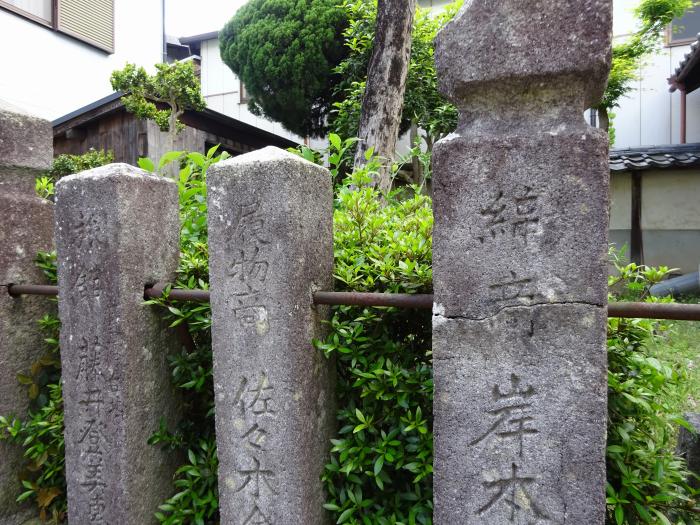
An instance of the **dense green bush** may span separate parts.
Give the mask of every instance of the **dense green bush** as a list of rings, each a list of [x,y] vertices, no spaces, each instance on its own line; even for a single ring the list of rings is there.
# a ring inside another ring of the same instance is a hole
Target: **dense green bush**
[[[662,523],[693,524],[700,522],[700,510],[697,506],[694,492],[687,482],[690,475],[684,463],[675,453],[675,439],[678,425],[688,426],[675,409],[683,404],[679,397],[684,391],[682,383],[688,379],[686,370],[666,364],[652,354],[649,348],[652,342],[661,338],[670,327],[670,323],[643,319],[625,319],[611,318],[608,323],[608,377],[609,391],[608,404],[607,483],[608,524]],[[668,267],[654,268],[623,263],[618,253],[611,252],[617,274],[608,280],[612,291],[609,300],[633,300],[658,301],[649,295],[649,288],[670,273]]]
[[[113,162],[114,156],[111,151],[97,150],[91,148],[85,153],[80,155],[64,154],[58,155],[54,160],[51,167],[46,176],[37,178],[35,186],[38,195],[44,198],[51,198],[54,193],[54,185],[61,177],[77,173],[86,170],[102,166]]]
[[[185,418],[178,429],[161,428],[150,440],[151,444],[186,453],[187,462],[177,469],[174,481],[174,495],[161,505],[156,515],[159,521],[167,525],[186,524],[215,524],[219,522],[217,479],[218,464],[214,425],[214,399],[212,373],[211,318],[209,305],[185,302],[172,303],[166,297],[147,302],[164,308],[164,314],[174,327],[180,326],[189,338],[190,346],[171,359],[172,379],[175,386],[183,392]],[[181,165],[178,178],[181,231],[181,255],[175,287],[191,289],[208,289],[209,274],[207,236],[206,175],[209,166],[226,158],[227,154],[216,155],[217,148],[212,148],[206,154],[179,152],[168,153],[161,160],[157,170],[162,170],[170,163]],[[142,159],[141,167],[150,171],[157,169],[146,159]]]
[[[336,0],[251,0],[239,9],[235,15],[222,29],[219,39],[221,58],[243,82],[249,96],[248,105],[253,113],[266,116],[283,124],[287,129],[303,136],[320,136],[325,132],[327,116],[333,102],[334,87],[342,78],[333,71],[347,53],[341,35],[347,24],[346,14]]]
[[[432,465],[433,453],[432,414],[431,313],[418,310],[345,307],[334,308],[330,335],[316,346],[335,358],[338,365],[338,396],[342,403],[337,415],[339,431],[332,443],[331,458],[325,469],[324,479],[329,497],[326,508],[332,511],[338,523],[407,524],[432,522]],[[401,199],[391,197],[386,205],[380,204],[379,191],[369,186],[372,171],[380,165],[373,161],[355,173],[338,192],[334,221],[336,289],[404,293],[429,292],[432,284],[432,211],[430,198],[419,195],[406,195]]]

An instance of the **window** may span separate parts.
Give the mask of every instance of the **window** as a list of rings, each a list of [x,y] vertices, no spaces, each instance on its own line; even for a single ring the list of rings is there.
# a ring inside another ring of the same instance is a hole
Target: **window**
[[[114,53],[114,0],[0,0],[0,7],[21,15],[34,21],[50,27],[56,31],[66,34],[110,53]]]
[[[687,11],[685,15],[681,18],[673,21],[669,29],[668,40],[669,45],[681,45],[690,43],[696,41],[700,32],[700,8],[696,7]]]
[[[34,20],[45,24],[52,25],[53,21],[53,11],[52,0],[3,0],[0,4],[5,5],[11,10],[24,15]]]

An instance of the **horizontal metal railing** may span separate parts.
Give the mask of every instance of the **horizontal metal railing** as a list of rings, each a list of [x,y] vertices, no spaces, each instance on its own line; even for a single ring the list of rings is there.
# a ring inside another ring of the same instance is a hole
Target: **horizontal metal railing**
[[[375,307],[389,307],[423,309],[433,309],[433,294],[402,294],[378,293],[340,292],[320,291],[313,294],[314,303],[321,305],[341,305]],[[607,304],[608,317],[621,318],[638,318],[700,321],[700,305],[696,304],[620,302]],[[31,295],[54,296],[58,295],[58,287],[49,285],[13,284],[8,286],[8,291],[12,296]],[[201,290],[170,288],[168,299],[179,301],[209,302],[211,293],[207,290]],[[159,298],[169,285],[165,283],[158,283],[145,289],[145,298]]]

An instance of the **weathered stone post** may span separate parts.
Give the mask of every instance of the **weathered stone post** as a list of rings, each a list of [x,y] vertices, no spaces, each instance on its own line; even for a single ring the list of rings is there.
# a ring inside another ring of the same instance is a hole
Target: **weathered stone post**
[[[689,413],[684,416],[686,420],[694,430],[696,432],[691,432],[683,426],[679,430],[677,448],[676,452],[685,459],[689,470],[696,475],[700,476],[700,414],[696,413]],[[696,489],[700,488],[700,480],[691,477],[688,483]]]
[[[332,366],[312,345],[312,339],[320,336],[322,313],[312,305],[312,291],[331,288],[333,263],[332,224],[332,186],[329,171],[273,146],[214,165],[208,173],[209,239],[213,347],[221,522],[232,525],[301,523],[311,525],[325,523],[324,498],[320,476],[327,461],[328,445],[334,420]]]
[[[587,125],[582,112],[602,97],[610,61],[611,0],[470,0],[438,37],[436,53],[441,89],[460,109],[458,131],[436,145],[434,192],[435,225],[434,236],[435,524],[603,524],[605,511],[606,367],[606,262],[608,214],[608,137]]]
[[[28,115],[0,101],[0,207],[2,222],[0,229],[0,415],[26,418],[29,400],[26,386],[19,385],[17,377],[18,373],[27,373],[44,352],[43,336],[36,321],[56,308],[44,297],[11,297],[8,293],[8,284],[45,283],[43,275],[33,262],[39,251],[51,251],[53,243],[53,204],[36,196],[34,192],[34,180],[42,171],[50,167],[53,151],[53,137],[51,125],[48,121]],[[32,509],[19,506],[15,501],[21,489],[19,477],[23,462],[22,449],[0,440],[0,525],[16,525],[24,522],[32,513]]]
[[[153,515],[160,503],[172,493],[172,477],[179,458],[146,443],[163,418],[170,429],[177,421],[178,399],[171,385],[167,356],[177,345],[156,311],[143,305],[145,284],[171,280],[177,266],[179,224],[176,185],[171,181],[124,164],[113,164],[63,178],[56,186],[56,235],[59,283],[59,312],[62,324],[61,349],[65,413],[66,471],[68,486],[68,517],[71,525],[92,524],[112,524],[141,525],[155,522]]]

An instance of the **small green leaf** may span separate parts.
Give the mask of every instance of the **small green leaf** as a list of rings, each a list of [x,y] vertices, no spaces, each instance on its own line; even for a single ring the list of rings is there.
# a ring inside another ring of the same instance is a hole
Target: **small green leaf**
[[[152,160],[148,158],[144,157],[138,159],[137,163],[140,168],[151,173],[155,171],[155,166]]]
[[[344,511],[339,517],[336,523],[338,525],[344,523],[349,520],[352,516],[355,510],[354,508],[349,508]]]

